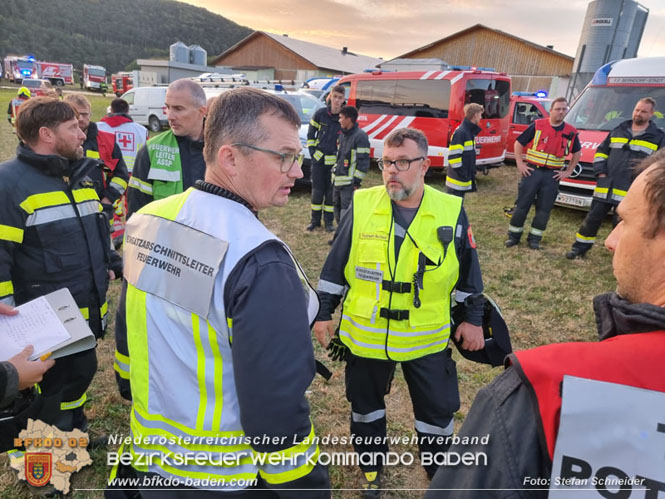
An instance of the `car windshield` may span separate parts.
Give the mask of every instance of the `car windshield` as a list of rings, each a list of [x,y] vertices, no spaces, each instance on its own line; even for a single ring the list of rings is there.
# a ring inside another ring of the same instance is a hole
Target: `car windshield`
[[[540,103],[544,109],[548,112],[549,112],[552,104],[552,100],[548,99],[549,100],[541,100]]]
[[[665,87],[621,86],[588,87],[574,103],[566,117],[565,121],[581,130],[595,130],[610,131],[624,121],[632,119],[632,112],[638,100],[648,96],[653,97],[658,104],[653,119],[654,123],[662,129],[665,125],[665,120],[663,111],[665,111]]]
[[[22,85],[29,88],[37,88],[41,87],[43,81],[39,80],[34,80],[27,79],[23,80]]]
[[[291,103],[300,117],[302,123],[305,124],[309,123],[312,115],[317,109],[324,106],[326,104],[311,96],[303,94],[298,94],[276,93],[277,96]]]
[[[89,68],[88,71],[89,75],[93,76],[97,76],[104,77],[105,75],[105,71],[100,69]]]

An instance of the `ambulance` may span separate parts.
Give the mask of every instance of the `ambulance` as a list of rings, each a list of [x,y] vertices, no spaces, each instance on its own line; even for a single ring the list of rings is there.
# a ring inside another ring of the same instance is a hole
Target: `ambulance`
[[[476,138],[477,165],[479,170],[500,164],[505,156],[506,139],[508,135],[511,88],[511,78],[504,73],[471,68],[467,70],[452,68],[444,71],[396,72],[375,71],[344,76],[337,84],[345,87],[347,104],[355,106],[359,110],[358,125],[369,135],[372,158],[379,159],[382,154],[384,138],[393,130],[408,127],[420,129],[426,134],[429,144],[428,155],[434,168],[443,168],[448,166],[448,147],[453,133],[464,119],[463,106],[468,103],[477,103],[485,107],[480,125],[481,131]]]
[[[656,111],[653,118],[654,123],[661,128],[665,128],[665,57],[625,59],[608,63],[597,70],[592,80],[573,103],[565,121],[577,128],[582,149],[580,162],[570,177],[560,182],[560,188],[556,203],[563,206],[586,210],[590,207],[596,182],[593,173],[593,161],[596,150],[611,130],[624,121],[632,119],[632,112],[638,100],[644,97],[653,97],[657,103]]]

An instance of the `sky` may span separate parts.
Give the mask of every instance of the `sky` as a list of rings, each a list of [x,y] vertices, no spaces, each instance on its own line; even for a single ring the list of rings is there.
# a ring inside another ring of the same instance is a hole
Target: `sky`
[[[479,23],[495,29],[501,30],[541,45],[553,45],[555,50],[574,57],[576,52],[589,0],[246,0],[180,0],[202,7],[252,29],[287,35],[293,38],[333,47],[348,47],[349,52],[390,59]],[[665,0],[638,0],[650,11],[638,56],[665,56]]]

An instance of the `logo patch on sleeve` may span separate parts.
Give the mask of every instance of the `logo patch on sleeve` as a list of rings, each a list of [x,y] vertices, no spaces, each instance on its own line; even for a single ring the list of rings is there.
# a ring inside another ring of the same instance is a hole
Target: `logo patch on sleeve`
[[[467,233],[469,241],[470,246],[474,249],[476,249],[476,244],[475,240],[471,227],[469,225]]]

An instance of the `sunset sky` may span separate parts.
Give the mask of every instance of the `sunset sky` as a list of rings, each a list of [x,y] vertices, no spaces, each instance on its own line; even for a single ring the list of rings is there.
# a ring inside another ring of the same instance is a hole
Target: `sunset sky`
[[[541,45],[554,45],[554,49],[570,56],[575,55],[586,10],[589,0],[384,0],[249,0],[244,2],[236,0],[186,0],[190,4],[205,8],[252,29],[267,31],[333,47],[347,46],[349,50],[356,53],[389,59],[444,37],[478,23],[510,33]],[[640,0],[641,4],[650,10],[639,53],[640,57],[665,55],[665,0]]]

